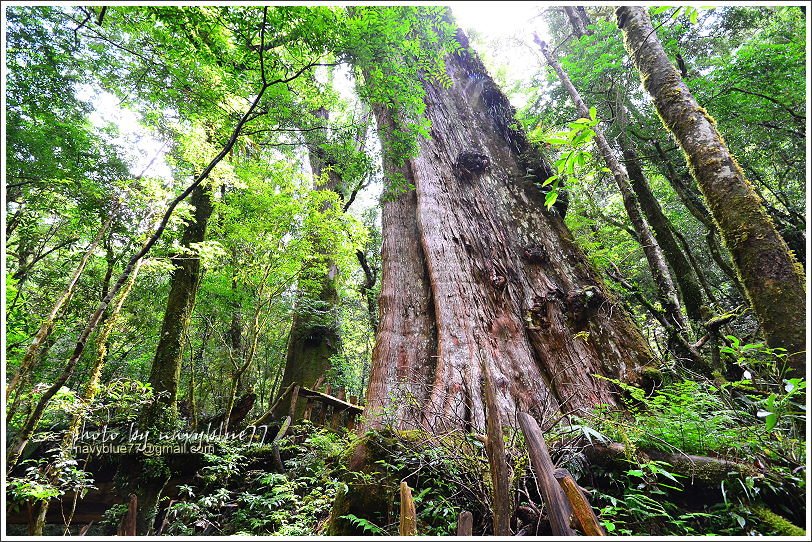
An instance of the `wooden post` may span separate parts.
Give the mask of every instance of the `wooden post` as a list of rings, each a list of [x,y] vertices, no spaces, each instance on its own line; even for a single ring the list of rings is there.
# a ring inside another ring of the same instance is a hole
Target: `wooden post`
[[[457,536],[472,536],[473,526],[473,517],[471,512],[467,511],[463,511],[458,515]]]
[[[411,490],[406,482],[400,482],[400,519],[399,534],[402,536],[416,536],[416,511]]]
[[[575,533],[569,524],[570,509],[566,497],[557,482],[553,474],[555,468],[551,459],[539,425],[533,417],[521,411],[518,415],[518,421],[527,442],[531,463],[537,478],[541,495],[546,505],[553,536],[574,536]]]
[[[325,403],[321,403],[321,408],[318,419],[319,425],[326,426],[328,425],[330,418],[328,410],[329,409],[329,405]],[[332,387],[329,383],[325,385],[324,392],[327,395],[331,395],[332,391]]]
[[[128,510],[121,523],[119,529],[119,536],[136,536],[137,532],[136,533],[137,505],[137,494],[129,494]]]
[[[574,515],[580,526],[583,533],[588,536],[605,536],[605,533],[592,508],[582,491],[569,472],[566,469],[561,468],[554,470],[554,476],[560,485],[570,504]]]
[[[352,431],[355,429],[357,417],[358,417],[357,413],[353,412],[347,412],[347,419],[346,426],[348,430]],[[358,404],[358,395],[352,395],[348,397],[350,403],[356,405]]]
[[[293,419],[295,418],[296,406],[298,399],[300,386],[297,383],[293,388],[291,395],[289,412],[289,416]]]
[[[481,363],[486,409],[487,438],[485,447],[488,459],[493,490],[493,535],[498,536],[511,536],[510,519],[512,514],[509,487],[509,469],[507,463],[504,443],[502,426],[495,394],[489,369],[486,363]]]
[[[330,427],[333,429],[337,429],[343,425],[342,422],[344,415],[344,410],[334,407],[333,410],[333,414],[331,418]],[[344,401],[346,396],[344,388],[341,388],[336,391],[335,396],[338,399]]]

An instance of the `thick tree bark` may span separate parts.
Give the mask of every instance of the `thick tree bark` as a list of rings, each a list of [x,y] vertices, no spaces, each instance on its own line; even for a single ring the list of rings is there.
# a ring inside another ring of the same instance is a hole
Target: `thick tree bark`
[[[189,254],[181,254],[172,258],[174,269],[160,336],[149,379],[156,397],[155,403],[148,408],[145,420],[147,424],[155,423],[156,417],[175,410],[183,355],[185,335],[188,329],[200,280],[200,258]],[[199,186],[192,193],[190,202],[194,208],[193,216],[185,228],[181,241],[181,247],[188,248],[193,244],[204,241],[208,221],[213,211],[210,187]]]
[[[447,71],[453,83],[450,89],[425,81],[426,114],[432,123],[431,140],[421,140],[419,155],[398,171],[417,188],[384,205],[384,230],[381,320],[375,351],[366,412],[371,426],[388,416],[398,427],[414,426],[437,432],[448,429],[485,431],[481,363],[488,364],[503,424],[516,427],[516,411],[523,410],[547,420],[557,411],[589,410],[599,403],[616,403],[610,385],[590,375],[598,373],[636,382],[640,368],[652,359],[648,347],[621,307],[611,298],[557,214],[542,213],[544,195],[527,177],[531,149],[524,134],[514,128],[513,108],[469,49],[466,37],[459,33],[462,51],[447,58]],[[395,121],[389,108],[374,107],[382,139]],[[482,171],[458,167],[471,152],[487,156],[487,165]],[[550,168],[537,156],[537,173]],[[390,174],[398,169],[391,161],[386,171]]]
[[[417,221],[417,199],[415,191],[409,191],[382,202],[382,228],[381,269],[382,285],[379,300],[379,319],[367,394],[367,414],[361,428],[377,428],[390,424],[399,429],[419,428],[420,407],[427,401],[427,385],[431,380],[436,362],[436,332],[433,300],[423,248],[418,241],[420,234]],[[373,105],[379,135],[385,143],[395,128],[395,121],[386,106]],[[398,165],[389,153],[384,152],[383,159],[384,176],[388,179],[399,177],[412,180],[413,175],[409,164]]]
[[[618,25],[623,31],[627,49],[641,75],[644,86],[652,97],[658,112],[686,154],[692,174],[696,179],[725,242],[731,253],[745,290],[770,346],[785,348],[789,354],[789,366],[798,375],[805,375],[804,353],[806,348],[804,272],[767,215],[763,202],[755,192],[719,134],[712,118],[696,101],[667,56],[657,37],[646,10],[639,7],[623,6],[616,9]]]

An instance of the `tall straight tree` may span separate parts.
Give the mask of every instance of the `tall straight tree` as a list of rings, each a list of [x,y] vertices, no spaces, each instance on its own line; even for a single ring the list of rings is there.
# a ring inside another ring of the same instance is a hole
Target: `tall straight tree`
[[[314,247],[314,255],[304,267],[300,275],[300,290],[288,340],[286,362],[280,390],[284,390],[292,383],[309,387],[324,378],[331,365],[331,358],[340,352],[341,340],[337,310],[338,294],[336,285],[339,269],[329,257],[330,248],[316,233],[312,240]],[[321,138],[310,136],[307,145],[309,161],[317,190],[333,191],[339,193],[342,179],[330,164],[328,155],[322,144]],[[290,395],[285,395],[277,408],[277,412],[287,412],[290,404]],[[328,110],[321,108],[314,112],[313,116],[326,122],[328,118]],[[305,406],[300,403],[296,413],[301,414]]]
[[[753,189],[716,128],[716,123],[697,102],[664,51],[645,8],[623,6],[616,9],[619,28],[623,31],[626,47],[641,76],[645,88],[652,97],[657,111],[684,151],[692,173],[706,199],[714,220],[718,225],[724,242],[729,249],[747,295],[770,346],[787,349],[790,368],[800,376],[805,374],[806,331],[805,326],[806,305],[803,269],[794,257],[767,214],[763,201]]]
[[[199,256],[185,252],[172,256],[173,267],[170,290],[155,356],[152,363],[149,381],[156,396],[156,402],[149,410],[147,417],[153,419],[166,409],[171,412],[176,406],[185,337],[191,320],[194,304],[200,281],[201,269]],[[193,243],[199,243],[205,240],[207,225],[213,211],[210,186],[200,184],[191,194],[190,203],[194,208],[191,218],[186,225],[181,240],[181,246],[189,252]]]
[[[662,321],[668,327],[671,334],[680,340],[681,349],[693,365],[698,365],[709,373],[700,354],[688,342],[688,326],[682,312],[677,293],[668,268],[664,253],[657,241],[650,226],[646,220],[638,198],[629,181],[629,173],[619,162],[600,128],[595,126],[595,140],[604,160],[611,171],[623,199],[623,203],[637,237],[640,241],[652,276],[657,287],[660,300],[664,308],[665,317]],[[589,110],[564,70],[543,41],[536,36],[536,41],[550,66],[554,68],[562,84],[566,89],[576,107],[577,113],[583,117],[589,117]]]
[[[599,403],[615,404],[611,386],[591,375],[600,374],[637,382],[641,368],[652,360],[647,344],[629,318],[607,291],[571,236],[559,215],[543,212],[544,194],[527,174],[532,169],[538,184],[549,175],[549,167],[515,125],[513,108],[472,51],[464,34],[457,32],[458,51],[446,57],[446,78],[423,80],[425,115],[431,122],[430,138],[420,139],[418,155],[404,163],[391,156],[401,119],[383,102],[373,107],[383,141],[386,173],[390,179],[402,179],[416,188],[383,205],[383,267],[380,323],[368,393],[367,426],[393,423],[399,427],[419,427],[435,432],[451,429],[485,431],[482,364],[488,367],[496,393],[497,408],[504,424],[516,426],[516,411],[525,411],[546,420],[555,412],[587,411]]]

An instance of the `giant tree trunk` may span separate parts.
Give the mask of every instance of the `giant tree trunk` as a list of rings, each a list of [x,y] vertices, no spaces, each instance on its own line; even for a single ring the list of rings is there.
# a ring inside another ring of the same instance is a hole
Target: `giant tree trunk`
[[[399,170],[416,189],[383,206],[383,266],[380,322],[368,394],[367,427],[391,421],[401,427],[419,427],[435,432],[451,429],[485,431],[481,364],[488,366],[502,422],[516,427],[516,411],[525,411],[547,420],[556,412],[588,411],[597,404],[617,402],[609,384],[592,376],[597,373],[636,382],[640,368],[652,359],[647,345],[620,305],[609,295],[558,215],[543,213],[544,194],[526,177],[530,166],[538,173],[550,170],[515,127],[512,107],[468,47],[467,38],[460,32],[461,52],[447,57],[447,71],[453,83],[450,89],[425,81],[426,114],[432,123],[431,139],[420,141],[420,153]],[[375,110],[382,139],[393,122],[391,109],[378,105]],[[394,162],[385,163],[387,175],[397,172]]]
[[[618,26],[623,30],[626,46],[661,117],[686,154],[692,174],[698,182],[725,243],[733,256],[734,263],[769,345],[787,349],[790,366],[800,376],[805,375],[805,295],[803,271],[767,215],[763,202],[749,183],[718,132],[714,121],[704,109],[700,107],[670,61],[658,39],[645,8],[625,6],[617,8]]]
[[[417,196],[415,191],[408,191],[393,199],[388,199],[382,204],[381,290],[379,298],[379,319],[367,394],[365,427],[376,428],[390,424],[399,429],[420,427],[419,419],[421,408],[427,401],[429,384],[434,376],[437,357],[436,327],[432,294],[423,247],[419,244],[420,234],[417,217]],[[380,138],[385,141],[394,130],[394,120],[386,107],[376,104],[373,108]],[[401,176],[409,181],[414,178],[409,164],[400,166],[384,151],[383,160],[384,174],[387,179]],[[415,400],[402,400],[407,394]]]

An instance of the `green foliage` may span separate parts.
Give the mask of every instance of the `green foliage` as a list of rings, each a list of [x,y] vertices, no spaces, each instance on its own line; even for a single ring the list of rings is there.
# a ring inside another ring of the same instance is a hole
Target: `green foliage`
[[[429,137],[423,81],[450,86],[443,59],[460,48],[448,8],[428,6],[120,6],[109,6],[102,23],[98,6],[13,6],[7,9],[6,150],[6,361],[10,376],[87,248],[114,212],[111,229],[100,238],[28,381],[9,408],[7,434],[14,437],[31,407],[62,371],[84,323],[155,226],[155,217],[219,154],[248,105],[266,85],[265,94],[231,150],[204,182],[214,208],[205,240],[182,247],[193,209],[180,204],[150,255],[104,346],[93,335],[75,373],[49,404],[35,439],[47,455],[23,464],[7,480],[8,501],[16,507],[95,489],[79,458],[51,449],[76,415],[89,427],[130,425],[155,398],[147,383],[176,263],[199,258],[203,272],[181,350],[179,426],[220,415],[232,389],[258,393],[252,417],[264,411],[278,393],[293,319],[307,316],[315,326],[335,326],[342,341],[325,381],[361,396],[365,390],[373,347],[382,233],[375,210],[358,220],[342,209],[376,175],[377,159],[363,140],[371,125],[368,108],[392,112],[385,152],[395,169],[417,154],[420,137]],[[616,534],[774,534],[749,505],[766,495],[804,486],[806,380],[784,377],[785,354],[758,341],[753,319],[744,314],[720,350],[732,382],[675,381],[648,391],[617,381],[629,408],[625,414],[605,410],[565,428],[587,442],[616,440],[628,447],[755,459],[766,466],[765,477],[730,478],[719,488],[724,502],[699,510],[683,507],[682,480],[662,461],[632,461],[620,474],[597,473],[607,485],[593,494],[606,529]],[[453,535],[459,510],[473,510],[485,533],[491,506],[484,449],[476,435],[431,438],[418,432],[368,434],[381,475],[345,472],[344,464],[357,439],[302,423],[278,445],[288,473],[272,472],[271,449],[221,441],[169,510],[165,535],[309,535],[321,533],[335,496],[353,479],[382,484],[404,478],[415,490],[420,534]],[[566,222],[599,271],[618,264],[645,296],[652,291],[641,249],[628,230],[620,198],[605,188],[608,170],[596,167],[590,148],[600,118],[619,120],[605,126],[610,142],[628,138],[636,144],[655,196],[705,273],[715,310],[724,313],[738,304],[736,289],[706,245],[704,226],[684,208],[673,178],[686,178],[684,191],[697,192],[631,70],[610,10],[590,6],[589,36],[573,38],[560,10],[545,11],[568,74],[596,107],[577,121],[566,94],[548,74],[537,75],[522,120],[534,140],[556,148],[555,175],[543,181],[549,209],[565,187],[571,196]],[[714,117],[751,181],[763,195],[772,218],[800,257],[805,229],[805,18],[797,6],[697,8],[656,6],[650,11],[670,57],[684,64],[687,85]],[[136,139],[124,143],[118,126],[97,120],[108,102],[140,119]],[[342,517],[369,534],[395,533],[391,509]],[[170,174],[159,178],[135,165],[156,152],[143,138],[160,138]],[[80,400],[87,376],[103,347],[108,352],[98,391],[90,402]],[[657,324],[632,300],[629,307],[656,347],[668,348]],[[143,463],[145,480],[168,477],[173,462],[159,456]],[[386,180],[384,203],[414,188],[397,173]],[[336,81],[348,67],[362,108],[345,97]],[[308,175],[303,148],[320,158],[325,169],[317,179]],[[525,504],[538,497],[518,486],[531,478],[519,473],[514,488]],[[526,474],[526,458],[509,446],[514,472]],[[335,283],[336,302],[318,297],[326,277]],[[379,486],[394,511],[396,484]],[[105,517],[114,526],[127,508],[115,505]],[[356,258],[361,251],[373,273],[363,275]],[[651,142],[662,143],[665,162]],[[402,399],[419,408],[413,393]]]
[[[407,159],[416,155],[418,137],[428,137],[429,124],[423,113],[425,108],[421,78],[434,79],[445,85],[450,84],[443,60],[445,55],[461,47],[455,38],[456,27],[446,19],[447,8],[430,6],[388,6],[384,8],[355,6],[350,9],[345,29],[345,53],[352,63],[361,84],[358,89],[360,98],[369,103],[393,109],[394,124],[385,139],[387,155],[399,166]]]
[[[343,519],[347,519],[354,525],[360,528],[364,531],[368,531],[371,535],[381,535],[386,534],[385,530],[373,523],[366,519],[357,517],[353,514],[347,514],[339,517]]]
[[[557,174],[549,177],[542,183],[542,187],[551,186],[545,197],[545,205],[549,211],[558,199],[560,189],[571,186],[577,171],[579,171],[593,159],[593,154],[585,149],[592,141],[595,136],[594,128],[600,122],[594,107],[589,110],[590,118],[579,118],[569,123],[569,129],[541,135],[538,128],[530,134],[530,139],[561,147],[562,151],[554,164]]]
[[[201,482],[183,486],[179,500],[171,506],[168,513],[169,523],[164,534],[181,535],[215,534],[220,535],[263,535],[300,536],[318,534],[329,512],[337,490],[342,484],[338,480],[343,468],[340,461],[341,453],[350,445],[353,437],[339,435],[306,423],[292,427],[290,432],[280,443],[280,452],[288,473],[269,472],[260,465],[267,464],[271,450],[249,450],[242,445],[234,443],[207,457],[209,464],[204,470]]]

